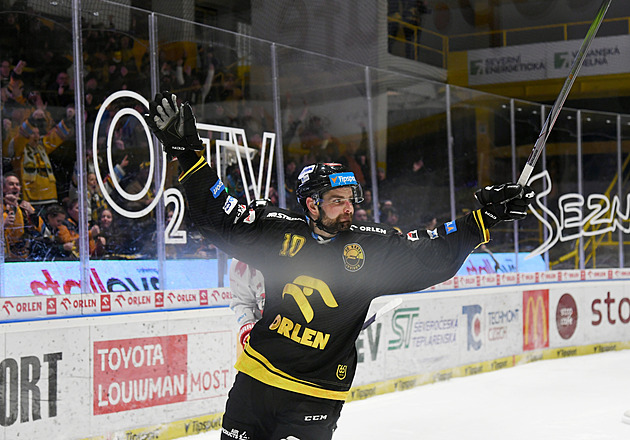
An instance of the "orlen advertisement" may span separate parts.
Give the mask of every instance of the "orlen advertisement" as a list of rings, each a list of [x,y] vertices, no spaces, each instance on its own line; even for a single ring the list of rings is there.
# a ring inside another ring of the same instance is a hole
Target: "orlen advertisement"
[[[166,286],[160,286],[158,262],[154,260],[90,260],[89,280],[91,293],[131,292],[167,289],[196,289],[219,285],[217,273],[217,260],[195,259],[193,260],[165,260],[164,267]],[[71,294],[81,293],[81,275],[79,262],[59,261],[61,262],[43,262],[9,263],[4,264],[4,278],[11,281],[3,283],[0,289],[3,297],[38,295]]]
[[[231,291],[225,288],[182,290],[174,291],[134,292],[64,295],[58,295],[0,298],[0,322],[16,321],[35,318],[120,313],[130,313],[155,310],[226,306],[230,303]]]

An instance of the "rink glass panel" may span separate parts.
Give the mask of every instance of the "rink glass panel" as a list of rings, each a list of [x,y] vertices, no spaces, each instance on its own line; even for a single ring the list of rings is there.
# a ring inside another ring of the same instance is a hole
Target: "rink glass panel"
[[[434,229],[437,225],[450,220],[449,172],[447,146],[446,89],[443,84],[378,70],[374,70],[372,77],[372,97],[377,129],[378,167],[378,195],[381,208],[380,222],[387,223],[389,210],[385,206],[390,201],[398,217],[397,225],[405,232],[411,230]]]
[[[283,140],[282,163],[272,171],[285,206],[295,209],[291,159],[296,158],[296,169],[313,160],[340,160],[357,145],[367,190],[376,185],[382,201],[389,191],[401,200],[396,207],[403,227],[416,228],[429,192],[421,182],[410,191],[405,188],[404,172],[417,152],[422,154],[425,169],[431,171],[431,205],[442,223],[475,207],[472,194],[479,186],[516,179],[540,130],[537,104],[520,102],[451,86],[449,109],[445,85],[332,59],[195,24],[110,3],[94,2],[82,5],[83,70],[80,74],[87,120],[76,120],[84,130],[84,142],[77,157],[76,138],[68,139],[48,155],[56,178],[57,200],[78,196],[85,207],[92,207],[89,172],[94,171],[118,208],[113,214],[120,235],[128,234],[118,247],[100,255],[80,247],[91,239],[82,236],[70,257],[44,261],[47,257],[24,255],[21,262],[3,248],[0,295],[11,296],[91,291],[78,285],[82,279],[111,291],[148,290],[179,287],[177,280],[182,271],[169,263],[194,259],[201,265],[213,260],[211,250],[197,254],[199,247],[209,246],[196,238],[186,215],[182,223],[187,239],[187,245],[168,242],[169,214],[177,202],[165,201],[165,191],[178,189],[176,164],[166,164],[166,178],[162,176],[163,159],[160,147],[146,134],[138,115],[146,111],[138,97],[149,99],[154,91],[169,87],[193,101],[197,84],[172,87],[179,58],[183,66],[201,69],[200,83],[204,82],[211,50],[217,64],[214,92],[225,91],[227,79],[243,93],[239,98],[227,100],[239,116],[233,126],[244,128],[250,145],[264,130],[291,135],[291,122],[306,115],[291,137]],[[534,174],[547,169],[553,183],[545,202],[551,213],[560,219],[559,195],[605,193],[617,163],[613,150],[615,132],[606,115],[582,111],[579,139],[576,109],[562,111]],[[31,1],[35,15],[13,12],[28,31],[15,35],[15,46],[24,50],[11,55],[13,65],[23,57],[28,62],[24,83],[37,83],[55,123],[65,116],[66,106],[57,103],[58,89],[48,87],[62,70],[74,77],[72,11],[58,2]],[[580,227],[573,226],[562,230],[563,237],[547,253],[551,269],[572,269],[581,267],[615,267],[623,263],[613,249],[603,257],[598,246],[596,258],[588,260],[587,239],[580,240]],[[506,252],[515,252],[515,238],[520,251],[528,251],[555,231],[546,230],[531,216],[517,226],[503,225],[493,232],[493,245]],[[92,156],[96,116],[109,95],[121,89],[136,93],[106,105],[96,135],[97,167]],[[216,121],[218,99],[193,103],[200,121]],[[630,131],[626,115],[620,123],[622,163],[628,158]],[[626,209],[628,165],[623,167],[621,192],[614,186],[609,194],[621,193],[622,210]],[[78,212],[84,232],[99,220],[91,216],[97,208]],[[216,287],[220,269],[215,268],[207,279],[195,278],[200,287]],[[383,170],[384,182],[371,182],[371,168]],[[278,66],[278,94],[274,95],[272,65]],[[450,135],[453,140],[453,163],[449,163],[447,146]],[[152,24],[159,46],[152,49],[149,36]],[[124,162],[125,173],[118,176],[113,168]],[[614,232],[609,239],[623,241],[627,235]],[[577,157],[579,140],[583,151],[581,167]],[[85,191],[70,190],[82,180]],[[512,167],[511,148],[516,150],[516,167]],[[4,105],[2,118],[14,117]],[[13,157],[3,144],[3,159]],[[47,43],[49,50],[45,55],[37,51]],[[120,79],[121,65],[126,65],[127,73]],[[451,133],[446,125],[449,111],[451,116]],[[274,104],[280,109],[277,122]],[[151,53],[156,67],[151,71]],[[236,73],[236,82],[227,76]],[[454,192],[448,189],[452,178]],[[127,187],[135,180],[135,189]]]
[[[603,219],[609,218],[611,214],[611,202],[617,191],[616,179],[618,158],[617,153],[617,117],[612,114],[581,111],[582,130],[582,170],[583,192],[585,199],[585,217],[594,212],[595,208],[589,208],[588,203],[589,197],[597,196],[592,202],[603,210]],[[585,220],[583,230],[586,235],[582,238],[584,242],[584,268],[600,268],[619,267],[619,241],[616,232],[604,232],[612,223],[596,223],[602,219]]]
[[[285,176],[284,188],[287,208],[297,212],[303,212],[296,200],[295,191],[298,174],[304,166],[317,162],[339,162],[349,167],[365,190],[370,190],[371,184],[368,136],[368,107],[365,68],[354,64],[306,53],[285,47],[277,47],[278,84]]]
[[[492,95],[456,87],[451,87],[451,109],[453,132],[453,159],[456,216],[480,208],[473,195],[476,189],[488,185],[513,181],[511,135],[510,100]],[[493,252],[514,252],[514,223],[503,223],[492,229],[491,235],[492,241],[485,246]]]
[[[619,117],[620,128],[619,126],[620,135],[621,165],[622,163],[620,178],[621,176],[621,194],[620,201],[621,211],[625,213],[630,205],[627,195],[630,193],[630,116],[623,115]],[[624,232],[620,234],[615,232],[618,238],[622,243],[622,249],[624,261],[623,267],[630,267],[630,242],[629,235]],[[617,215],[624,230],[630,229],[630,222],[622,219]]]
[[[142,100],[150,97],[151,81],[148,19],[143,13],[117,5],[94,5],[91,16],[96,18],[83,29],[84,45],[84,87],[88,117],[86,127],[86,161],[89,197],[92,193],[90,176],[91,171],[97,175],[97,191],[103,202],[93,209],[90,221],[99,224],[105,238],[102,250],[90,257],[95,260],[156,260],[158,254],[156,218],[161,178],[160,149],[146,131],[141,116],[148,111]],[[115,29],[102,30],[100,22],[104,13],[114,17]],[[133,96],[115,96],[124,92],[132,92]],[[113,217],[110,226],[103,216]],[[99,10],[97,6],[107,7]]]
[[[267,198],[278,206],[276,167],[277,157],[275,153],[277,139],[270,139],[269,134],[275,133],[271,77],[271,47],[269,43],[170,18],[159,16],[157,22],[159,41],[160,64],[183,65],[184,84],[177,83],[177,75],[165,75],[164,67],[160,67],[158,90],[172,90],[182,100],[190,103],[195,113],[200,135],[204,142],[212,164],[218,168],[229,194],[238,199],[240,204],[246,206],[257,198]],[[204,288],[227,284],[226,255],[217,250],[213,244],[198,233],[184,205],[170,197],[165,206],[165,262],[164,268],[165,286],[174,289],[181,288],[178,282],[182,275],[181,260],[193,260],[195,276],[187,277],[187,288]],[[185,195],[177,180],[179,169],[175,161],[169,165],[165,189]],[[176,204],[184,210],[181,225],[175,235],[169,233],[168,224],[174,224],[173,215]],[[216,145],[229,140],[241,146],[240,163],[235,149],[221,146],[217,160]],[[266,194],[269,159],[273,151],[272,171],[269,192]],[[251,152],[251,167],[247,160],[244,146]],[[261,158],[263,159],[262,180],[259,179]],[[257,191],[252,187],[252,181],[261,185]],[[200,278],[199,273],[209,274]]]
[[[3,175],[12,172],[17,174],[21,185],[20,200],[29,201],[36,212],[45,217],[47,212],[53,213],[49,206],[59,205],[62,210],[52,217],[66,217],[65,206],[81,195],[77,192],[76,143],[73,133],[66,130],[74,125],[74,94],[70,84],[72,80],[72,41],[71,10],[65,6],[52,7],[48,2],[35,2],[46,15],[46,20],[23,11],[5,11],[1,13],[4,23],[11,14],[21,30],[11,33],[11,49],[0,54],[0,62],[9,61],[12,70],[20,61],[27,62],[20,79],[9,83],[8,87],[16,98],[2,103],[3,135]],[[59,240],[32,230],[23,234],[16,221],[12,226],[6,223],[2,226],[8,230],[7,245],[1,252],[6,263],[0,272],[0,295],[7,296],[79,292],[80,271],[79,258],[81,244],[74,240],[64,248]],[[34,123],[23,129],[21,124],[30,117]],[[5,206],[5,211],[10,211],[21,218],[15,207]],[[56,127],[64,119],[64,125]],[[44,148],[43,141],[50,147]],[[60,85],[56,84],[59,75]]]
[[[513,99],[513,116],[514,124],[512,128],[516,167],[515,172],[515,181],[519,178],[540,133],[544,121],[540,119],[546,115],[542,113],[542,105]],[[546,237],[545,233],[539,220],[531,213],[524,220],[520,220],[515,224],[518,234],[518,252],[530,252],[542,243]],[[546,155],[544,149],[532,173],[534,175],[542,171],[546,164]],[[533,189],[538,193],[541,192],[543,188],[542,184]],[[534,209],[544,212],[533,204]]]
[[[567,194],[579,194],[578,169],[578,111],[566,108],[560,112],[553,129],[549,135],[545,148],[546,158],[546,168],[551,180],[551,187],[547,196],[546,205],[550,212],[557,221],[550,221],[551,227],[551,233],[558,237],[557,242],[548,250],[550,270],[570,269],[578,269],[580,264],[580,244],[578,239],[580,232],[579,223],[583,213],[570,208],[570,214],[567,215],[567,206],[561,197]],[[556,226],[561,216],[561,210],[565,219],[570,221],[560,232]],[[546,114],[550,111],[550,107],[545,107]],[[570,200],[575,202],[575,196]]]

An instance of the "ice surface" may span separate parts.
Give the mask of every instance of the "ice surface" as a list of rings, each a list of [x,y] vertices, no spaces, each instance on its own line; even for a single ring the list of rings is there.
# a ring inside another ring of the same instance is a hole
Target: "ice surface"
[[[333,440],[398,439],[447,440],[453,439],[478,440],[564,440],[630,440],[630,425],[621,422],[624,412],[630,409],[630,350],[536,362],[507,369],[418,387],[410,390],[383,395],[345,404]],[[218,430],[185,438],[193,440],[218,440],[220,436]]]

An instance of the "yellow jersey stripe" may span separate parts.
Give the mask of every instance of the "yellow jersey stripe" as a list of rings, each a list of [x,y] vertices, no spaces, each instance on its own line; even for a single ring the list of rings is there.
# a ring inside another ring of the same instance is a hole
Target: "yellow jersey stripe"
[[[246,345],[245,349],[238,358],[235,367],[238,371],[245,373],[253,378],[270,386],[298,393],[326,399],[345,401],[350,391],[336,391],[325,389],[313,383],[295,378],[274,367],[264,356],[257,352],[248,345]]]
[[[481,212],[481,210],[480,209],[473,212],[473,216],[482,235],[482,242],[479,244],[484,244],[490,241],[490,232],[485,226]]]
[[[201,156],[196,164],[187,171],[183,173],[180,175],[178,180],[181,182],[189,176],[198,170],[206,164],[206,159],[202,156]]]

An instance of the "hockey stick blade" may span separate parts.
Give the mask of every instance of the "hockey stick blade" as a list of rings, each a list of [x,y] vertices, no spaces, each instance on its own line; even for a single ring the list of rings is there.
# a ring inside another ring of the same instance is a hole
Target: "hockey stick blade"
[[[551,109],[521,174],[517,182],[523,186],[527,184],[536,163],[545,146],[546,142],[574,82],[583,63],[591,43],[595,36],[612,1],[613,0],[603,0],[599,10],[572,64],[571,69],[559,94]]]
[[[370,317],[369,319],[365,321],[361,329],[364,330],[372,324],[378,319],[388,312],[398,307],[402,302],[402,298],[395,298],[387,303]]]

